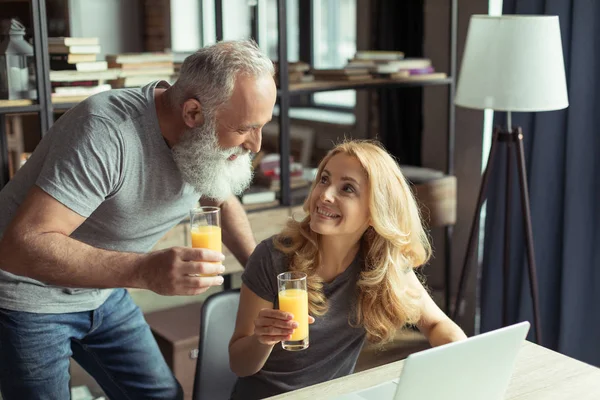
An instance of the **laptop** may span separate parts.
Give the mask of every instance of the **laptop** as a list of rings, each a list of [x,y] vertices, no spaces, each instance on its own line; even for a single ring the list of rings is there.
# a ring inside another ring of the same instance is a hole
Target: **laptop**
[[[514,367],[517,355],[525,339],[530,327],[529,321],[516,324],[471,337],[466,340],[451,343],[412,354],[406,359],[399,377],[395,379],[373,387],[337,397],[336,400],[406,400],[417,399],[438,400],[500,400],[504,398]]]

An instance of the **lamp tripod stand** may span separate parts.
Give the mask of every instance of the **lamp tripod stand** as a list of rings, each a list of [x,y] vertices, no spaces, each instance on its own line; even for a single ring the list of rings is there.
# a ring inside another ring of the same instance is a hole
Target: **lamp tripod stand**
[[[452,319],[456,320],[463,296],[471,258],[474,252],[477,235],[479,229],[481,209],[483,204],[488,183],[490,169],[493,165],[494,157],[499,142],[504,142],[507,146],[506,181],[505,196],[504,245],[503,252],[503,277],[502,322],[505,327],[508,323],[508,281],[510,270],[510,251],[512,176],[512,162],[513,148],[516,155],[523,222],[525,232],[529,279],[533,309],[535,336],[537,344],[541,344],[541,328],[538,290],[532,231],[531,217],[526,172],[522,131],[520,127],[512,128],[510,112],[507,112],[507,131],[497,127],[493,133],[492,141],[487,165],[483,176],[471,229],[465,257],[461,272],[458,291],[453,310]]]

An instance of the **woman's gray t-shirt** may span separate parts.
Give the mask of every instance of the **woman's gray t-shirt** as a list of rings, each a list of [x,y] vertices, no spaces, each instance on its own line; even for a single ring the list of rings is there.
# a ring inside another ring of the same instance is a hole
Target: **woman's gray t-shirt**
[[[263,368],[256,374],[238,379],[233,390],[232,399],[260,399],[351,374],[354,368],[365,338],[365,329],[350,326],[350,321],[354,321],[357,292],[356,284],[363,264],[360,253],[347,269],[331,282],[324,284],[323,289],[329,305],[329,310],[324,316],[315,316],[315,321],[309,328],[309,346],[306,350],[295,352],[283,350],[280,344],[275,345]],[[243,283],[258,296],[273,303],[277,309],[277,274],[290,270],[288,257],[274,247],[273,238],[269,238],[258,245],[247,264],[242,277]]]

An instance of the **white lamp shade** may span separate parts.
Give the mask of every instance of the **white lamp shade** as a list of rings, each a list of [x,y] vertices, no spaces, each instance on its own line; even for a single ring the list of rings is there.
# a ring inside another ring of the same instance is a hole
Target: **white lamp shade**
[[[541,16],[509,15],[501,16],[473,15],[470,21],[455,100],[456,105],[468,108],[523,112],[559,110],[568,107],[568,99],[565,76],[559,21],[557,16]]]

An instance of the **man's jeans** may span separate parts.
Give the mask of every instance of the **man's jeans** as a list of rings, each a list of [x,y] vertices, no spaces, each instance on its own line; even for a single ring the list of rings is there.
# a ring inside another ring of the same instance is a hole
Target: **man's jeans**
[[[183,399],[181,387],[166,364],[140,310],[134,303],[126,290],[119,289],[114,291],[104,304],[94,311],[60,314],[38,314],[0,309],[0,389],[4,400],[52,399],[63,400],[70,398],[69,379],[69,360],[71,356],[91,375],[96,379],[111,400],[130,399]]]

